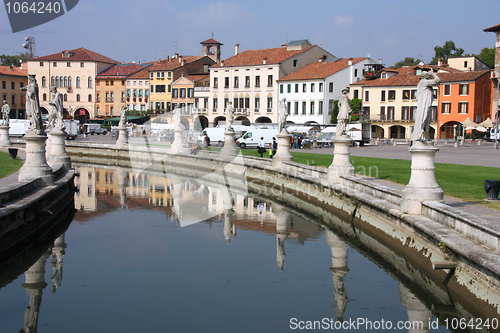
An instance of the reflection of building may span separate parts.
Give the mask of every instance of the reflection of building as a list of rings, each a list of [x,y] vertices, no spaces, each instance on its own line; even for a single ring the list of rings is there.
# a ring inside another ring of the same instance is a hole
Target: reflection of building
[[[79,166],[77,169],[80,176],[75,178],[75,185],[76,189],[75,198],[75,208],[78,210],[90,211],[95,212],[97,209],[97,202],[95,190],[96,186],[96,169],[93,167]],[[99,174],[98,178],[101,176]]]

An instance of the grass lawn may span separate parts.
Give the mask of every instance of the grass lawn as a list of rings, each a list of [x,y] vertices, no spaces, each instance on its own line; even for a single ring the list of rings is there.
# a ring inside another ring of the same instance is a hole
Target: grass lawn
[[[439,185],[446,195],[500,210],[500,201],[485,201],[486,195],[484,188],[484,179],[491,179],[500,180],[500,168],[436,163],[435,168],[436,179]],[[357,174],[379,178],[405,185],[409,182],[410,174],[411,161],[407,160],[397,160],[378,158],[351,156],[351,162],[355,168]],[[333,160],[333,155],[301,152],[291,152],[294,162],[321,167],[326,167],[330,166]],[[260,156],[255,149],[244,149],[241,154],[252,156]],[[263,156],[268,157],[267,153]]]
[[[9,154],[4,152],[0,152],[0,178],[2,178],[17,171],[17,170],[21,168],[23,161],[18,158],[14,160],[11,160]]]

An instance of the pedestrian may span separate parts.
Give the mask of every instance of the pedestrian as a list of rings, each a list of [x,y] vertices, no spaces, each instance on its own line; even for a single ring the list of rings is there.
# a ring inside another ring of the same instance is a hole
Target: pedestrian
[[[210,137],[209,139],[208,134],[205,134],[205,138],[204,139],[205,143],[205,147],[207,150],[210,145]]]
[[[262,136],[258,144],[258,152],[260,155],[260,157],[263,157],[263,155],[266,151],[265,147],[265,143],[263,138]]]
[[[299,136],[297,139],[297,148],[299,148],[300,150],[302,143],[303,139],[302,136]]]
[[[275,137],[273,137],[272,140],[273,140],[271,144],[271,151],[270,153],[272,159],[275,155],[277,151],[278,145]]]

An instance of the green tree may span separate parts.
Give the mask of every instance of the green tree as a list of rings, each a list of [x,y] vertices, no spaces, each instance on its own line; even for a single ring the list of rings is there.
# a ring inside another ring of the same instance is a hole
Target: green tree
[[[437,63],[440,58],[444,59],[445,63],[450,57],[458,57],[463,56],[464,52],[463,48],[458,48],[456,47],[454,42],[452,41],[448,41],[442,46],[437,46],[434,48],[435,52],[435,55],[431,62],[433,64]]]
[[[350,105],[352,112],[351,121],[355,121],[359,120],[359,114],[361,110],[362,103],[361,99],[354,98],[350,100]],[[339,100],[334,100],[333,105],[333,107],[331,115],[331,124],[337,124],[337,117],[339,112],[338,101]]]
[[[395,63],[394,65],[389,68],[393,69],[397,69],[400,68],[404,66],[413,66],[417,65],[421,62],[423,62],[423,61],[417,58],[406,57],[405,59]]]
[[[10,66],[12,65],[18,67],[20,66],[20,61],[21,59],[23,63],[27,61],[30,57],[31,56],[27,53],[20,53],[22,54],[12,56],[10,55],[0,55],[0,65],[5,66]]]
[[[495,62],[495,49],[494,47],[490,48],[484,47],[479,54],[472,56],[475,56],[480,60],[485,63],[488,67],[493,68],[494,68]]]
[[[337,117],[339,112],[338,101],[339,100],[334,100],[333,105],[333,107],[331,115],[331,119],[330,123],[333,124],[337,124]]]

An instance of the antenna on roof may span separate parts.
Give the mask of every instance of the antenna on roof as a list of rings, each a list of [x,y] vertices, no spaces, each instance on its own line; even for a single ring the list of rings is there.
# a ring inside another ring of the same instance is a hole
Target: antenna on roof
[[[214,37],[214,33],[212,31],[211,36],[213,39]]]

